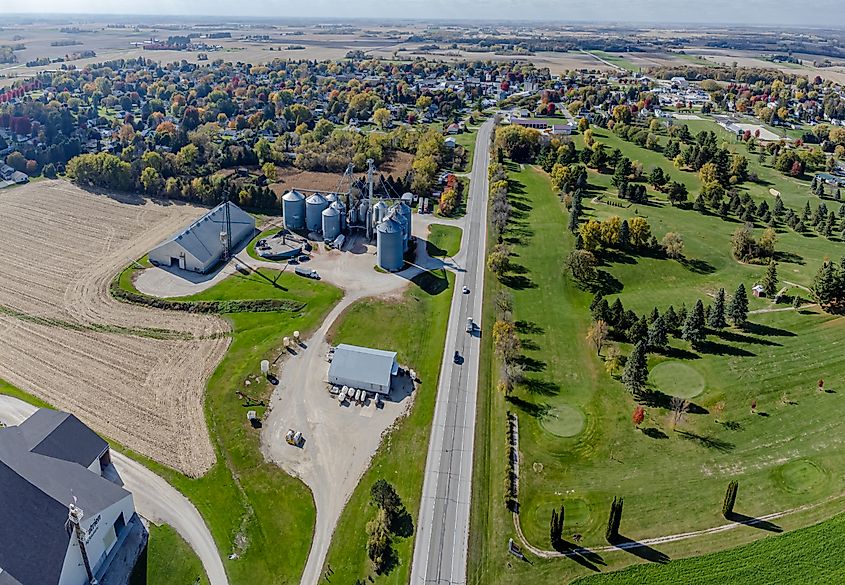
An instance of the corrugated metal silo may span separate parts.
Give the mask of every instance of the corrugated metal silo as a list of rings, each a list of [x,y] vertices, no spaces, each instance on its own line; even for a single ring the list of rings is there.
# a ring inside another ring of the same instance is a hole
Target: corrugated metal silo
[[[403,250],[408,251],[408,246],[409,230],[410,226],[408,222],[408,218],[401,213],[400,204],[394,204],[390,209],[389,214],[401,225],[402,231]]]
[[[373,205],[373,220],[375,224],[379,223],[386,217],[388,212],[388,208],[384,201],[380,200]]]
[[[306,226],[309,232],[317,232],[322,230],[322,212],[328,207],[328,203],[324,197],[319,193],[315,193],[306,199]]]
[[[291,190],[282,197],[283,203],[283,214],[285,225],[288,229],[295,230],[301,230],[305,228],[306,208],[305,196],[296,190]]]
[[[341,233],[341,214],[339,210],[333,206],[330,206],[322,211],[322,229],[324,240],[334,240]]]
[[[404,263],[403,252],[404,248],[403,243],[403,231],[402,226],[396,218],[391,214],[378,225],[376,229],[377,233],[377,252],[378,264],[382,269],[390,271],[396,271],[401,269]]]
[[[326,201],[330,204],[336,202],[334,201],[338,201],[338,196],[336,193],[332,192],[331,193],[327,193],[325,196]]]
[[[330,206],[338,211],[340,216],[341,226],[340,226],[342,231],[347,228],[347,216],[346,207],[341,200],[336,200],[338,201],[333,202]]]
[[[412,209],[403,201],[398,204],[399,209],[399,213],[405,218],[407,224],[407,228],[406,237],[409,242],[412,237]]]

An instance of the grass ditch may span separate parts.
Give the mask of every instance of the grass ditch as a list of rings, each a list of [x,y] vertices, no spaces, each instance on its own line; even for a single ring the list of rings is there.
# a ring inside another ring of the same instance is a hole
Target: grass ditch
[[[432,257],[452,257],[458,253],[460,249],[463,231],[460,227],[440,224],[430,224],[428,238],[426,242],[426,247],[428,255]]]

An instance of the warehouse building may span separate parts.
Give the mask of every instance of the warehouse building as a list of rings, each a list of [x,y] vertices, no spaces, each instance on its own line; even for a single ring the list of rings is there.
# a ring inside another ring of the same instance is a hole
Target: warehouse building
[[[396,361],[397,352],[392,352],[345,344],[341,344],[335,349],[329,370],[329,382],[334,385],[345,386],[387,395],[390,390],[392,377],[398,374],[398,365]]]
[[[86,585],[92,582],[119,584],[128,582],[130,573],[146,544],[147,533],[135,511],[132,494],[124,489],[119,477],[111,464],[108,444],[73,415],[41,408],[20,425],[0,429],[0,538],[0,585]]]
[[[255,219],[231,202],[228,201],[220,204],[186,228],[166,240],[148,253],[149,261],[156,266],[172,267],[194,272],[205,273],[209,272],[225,257],[227,240],[230,250],[234,251],[243,243],[252,238],[255,232]]]

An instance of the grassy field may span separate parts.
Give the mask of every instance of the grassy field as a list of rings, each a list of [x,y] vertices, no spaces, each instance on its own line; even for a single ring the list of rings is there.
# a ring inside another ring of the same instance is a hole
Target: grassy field
[[[298,329],[305,335],[319,324],[341,295],[341,291],[330,285],[262,269],[259,275],[244,275],[237,273],[200,294],[182,299],[186,302],[201,300],[296,299],[308,303],[302,312],[236,313],[226,315],[232,326],[232,342],[229,350],[209,382],[205,406],[207,421],[218,460],[204,477],[193,479],[149,461],[144,462],[185,494],[197,507],[208,524],[218,546],[231,583],[272,583],[297,582],[303,569],[310,545],[309,536],[313,529],[315,513],[311,494],[304,484],[288,475],[275,465],[266,463],[260,451],[258,432],[246,422],[246,407],[236,394],[248,376],[260,374],[260,359],[274,360],[280,355],[283,337]],[[268,383],[266,388],[250,387],[251,398],[267,401],[272,390]],[[264,407],[249,406],[262,416]],[[239,556],[231,561],[228,556],[234,552]]]
[[[841,561],[841,542],[845,534],[845,515],[840,515],[828,521],[779,536],[774,536],[726,551],[673,562],[666,565],[641,565],[615,573],[585,578],[577,581],[578,585],[638,585],[644,583],[656,585],[684,583],[688,585],[720,585],[727,583],[734,585],[756,585],[762,583],[784,583],[799,584],[822,583],[840,583],[845,581],[845,568]]]
[[[627,59],[617,54],[598,50],[593,50],[588,52],[599,57],[612,64],[632,72],[636,72],[640,70],[640,67],[634,64]]]
[[[741,487],[736,511],[751,517],[813,504],[842,493],[845,483],[836,470],[845,459],[838,416],[839,388],[830,394],[816,391],[817,379],[838,380],[845,371],[845,361],[837,347],[845,329],[845,321],[809,309],[751,315],[752,324],[743,331],[729,329],[711,336],[703,348],[691,352],[687,343],[672,338],[670,351],[651,355],[649,366],[656,371],[653,400],[644,404],[648,413],[641,432],[629,421],[636,402],[604,369],[601,359],[583,342],[589,322],[590,294],[575,287],[564,274],[560,264],[575,242],[566,229],[567,215],[542,171],[511,168],[511,189],[514,218],[505,238],[513,247],[515,268],[499,281],[491,280],[490,295],[498,288],[509,288],[514,297],[514,316],[523,341],[523,364],[528,378],[507,399],[494,391],[499,366],[491,355],[483,363],[477,444],[486,446],[476,457],[477,499],[473,506],[470,583],[558,582],[599,569],[603,571],[646,559],[677,558],[738,545],[765,534],[765,530],[747,528],[683,541],[634,553],[612,552],[578,560],[533,560],[533,566],[517,562],[504,550],[507,538],[514,535],[512,520],[503,503],[505,464],[504,411],[516,411],[520,422],[520,516],[524,534],[534,545],[549,549],[548,525],[552,506],[566,506],[565,538],[581,533],[586,548],[602,546],[609,501],[616,495],[626,497],[622,534],[635,540],[723,525],[719,507],[728,481],[737,478]],[[763,269],[737,263],[730,257],[728,236],[737,225],[661,204],[620,209],[585,201],[586,216],[646,216],[658,238],[671,229],[683,233],[689,263],[621,254],[609,258],[603,265],[625,306],[640,313],[705,300],[721,285],[730,292],[742,281],[749,289]],[[777,248],[797,261],[780,263],[780,277],[807,285],[825,254],[837,257],[845,251],[841,243],[789,233],[781,234]],[[771,530],[792,529],[832,514],[826,505],[814,511],[784,517]],[[676,425],[669,423],[666,405],[671,394],[691,396],[692,410]],[[611,177],[590,173],[591,197],[605,190]],[[620,141],[637,161],[649,152]],[[754,300],[751,309],[767,307],[767,300]],[[758,414],[751,414],[748,404],[758,402]]]
[[[460,227],[438,224],[432,224],[429,228],[429,235],[426,243],[428,256],[435,257],[454,256],[460,250],[462,235],[462,230]]]
[[[329,334],[333,343],[361,344],[397,351],[399,362],[413,368],[422,382],[416,392],[410,414],[399,421],[386,437],[346,507],[335,531],[326,562],[347,582],[358,579],[387,584],[405,584],[408,580],[414,540],[414,523],[418,516],[429,434],[433,413],[454,281],[452,272],[426,273],[414,280],[402,301],[365,299],[351,306]],[[407,509],[410,528],[405,535],[394,537],[396,564],[384,575],[374,575],[367,557],[365,525],[375,516],[375,509],[370,503],[370,488],[377,479],[385,479],[393,484]],[[404,327],[385,327],[384,323],[403,323]]]
[[[200,560],[187,543],[174,529],[167,525],[160,525],[151,524],[149,529],[150,535],[147,551],[139,560],[135,567],[129,585],[208,585],[208,581]]]

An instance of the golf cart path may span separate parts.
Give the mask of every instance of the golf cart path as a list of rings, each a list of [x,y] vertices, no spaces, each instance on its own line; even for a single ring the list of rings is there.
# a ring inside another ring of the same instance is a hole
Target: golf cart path
[[[159,476],[142,465],[119,452],[111,450],[111,460],[124,483],[124,487],[132,493],[137,512],[146,519],[158,524],[166,523],[174,528],[188,543],[200,558],[211,585],[228,585],[227,577],[215,543],[209,530],[199,512],[188,499]],[[16,398],[0,394],[0,422],[8,426],[19,424],[37,410],[35,406]]]
[[[558,551],[542,549],[529,543],[521,528],[519,513],[513,513],[513,523],[519,539],[523,546],[536,556],[543,558],[560,558],[581,555],[585,553],[594,553],[611,552],[619,550],[633,549],[644,546],[664,544],[712,534],[722,533],[743,526],[752,526],[795,513],[812,509],[829,502],[845,497],[845,493],[821,501],[761,516],[747,521],[730,523],[706,529],[657,537],[622,543],[618,545],[609,545],[591,548],[577,547],[567,551]]]

